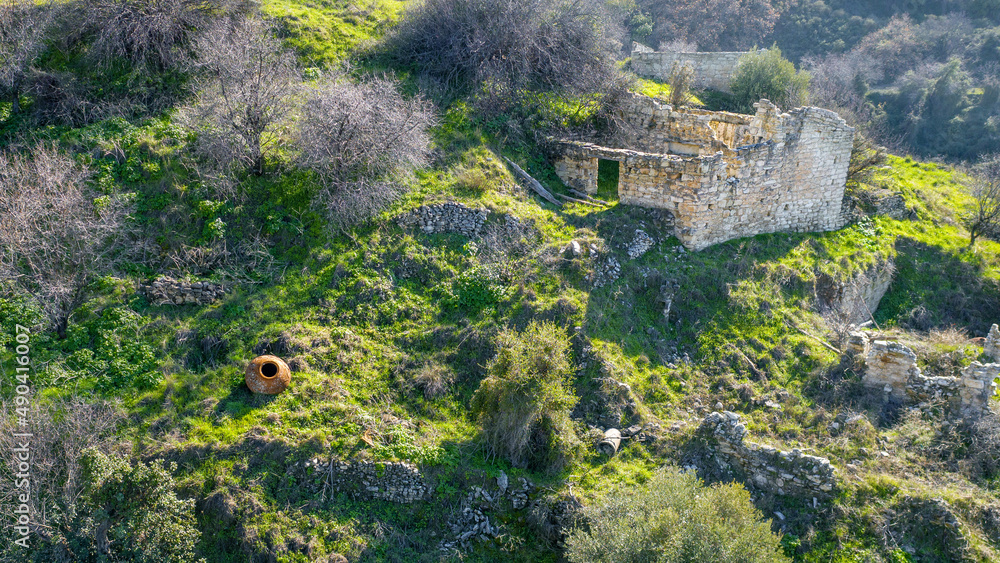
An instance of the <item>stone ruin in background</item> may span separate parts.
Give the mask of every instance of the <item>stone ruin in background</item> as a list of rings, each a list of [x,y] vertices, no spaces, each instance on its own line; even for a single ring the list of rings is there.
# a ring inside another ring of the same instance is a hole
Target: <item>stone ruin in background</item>
[[[600,160],[618,162],[618,195],[621,203],[668,210],[674,216],[675,234],[690,250],[699,250],[726,240],[770,232],[807,232],[837,230],[847,222],[848,211],[842,208],[854,130],[834,112],[814,107],[801,107],[783,113],[767,99],[755,104],[757,111],[753,116],[675,107],[635,93],[622,111],[623,132],[611,147],[581,139],[556,139],[555,172],[566,185],[591,195],[597,192]]]
[[[956,376],[946,377],[926,377],[917,365],[917,356],[912,349],[896,342],[881,340],[870,341],[867,334],[860,332],[851,333],[847,352],[864,358],[866,368],[862,380],[866,386],[882,391],[886,397],[903,403],[927,406],[933,402],[943,402],[951,415],[967,419],[980,417],[990,412],[989,403],[997,388],[996,379],[1000,373],[1000,363],[987,363],[973,362]],[[996,360],[1000,354],[1000,332],[994,324],[984,350],[986,355]]]
[[[631,67],[636,74],[662,81],[668,81],[675,66],[691,68],[693,72],[694,86],[698,88],[708,88],[724,92],[730,92],[730,83],[740,59],[749,52],[700,52],[656,51],[646,46],[633,41],[631,57]]]

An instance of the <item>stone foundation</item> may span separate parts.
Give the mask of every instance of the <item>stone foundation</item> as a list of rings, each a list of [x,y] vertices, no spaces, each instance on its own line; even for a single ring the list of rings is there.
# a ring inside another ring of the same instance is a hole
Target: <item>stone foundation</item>
[[[745,475],[747,480],[760,489],[783,495],[809,498],[830,496],[836,486],[835,469],[826,458],[805,454],[796,449],[787,452],[768,446],[743,441],[747,432],[737,413],[727,412],[712,412],[702,422],[699,432],[708,439],[717,462],[737,469]]]
[[[446,202],[447,203],[425,205],[395,218],[400,227],[416,227],[425,233],[458,233],[470,237],[478,236],[489,214],[488,210],[468,207],[460,203]]]
[[[599,158],[619,162],[619,198],[622,203],[669,210],[675,219],[675,234],[688,249],[699,250],[726,240],[770,232],[800,232],[836,230],[845,224],[844,191],[854,131],[834,112],[812,107],[798,108],[784,114],[766,99],[759,102],[754,116],[673,107],[646,96],[634,95],[621,117],[628,125],[614,148],[581,140],[556,140],[555,170],[564,183],[588,194],[597,192]]]
[[[923,375],[917,365],[917,357],[913,350],[896,342],[876,341],[867,344],[863,333],[856,333],[850,338],[864,342],[852,348],[866,348],[866,370],[862,380],[865,385],[882,391],[888,397],[904,403],[927,404],[933,402],[944,402],[951,414],[965,418],[975,418],[990,412],[989,401],[996,391],[995,380],[1000,373],[1000,364],[995,363],[985,364],[974,362],[954,377],[928,377]]]
[[[174,305],[197,304],[202,305],[211,303],[223,297],[226,291],[223,284],[204,281],[194,282],[176,280],[170,277],[164,276],[155,280],[150,284],[141,287],[140,292],[146,296],[153,305]]]

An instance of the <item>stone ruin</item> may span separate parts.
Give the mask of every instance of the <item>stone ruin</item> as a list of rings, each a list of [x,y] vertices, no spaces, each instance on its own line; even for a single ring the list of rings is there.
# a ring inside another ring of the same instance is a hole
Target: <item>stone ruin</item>
[[[740,60],[748,52],[699,52],[655,51],[647,46],[634,42],[631,57],[631,67],[636,74],[664,81],[668,81],[675,66],[692,68],[694,85],[699,88],[708,88],[724,92],[730,92],[730,82]]]
[[[179,280],[166,276],[158,278],[151,283],[140,288],[140,293],[146,296],[153,305],[176,305],[195,304],[202,305],[211,303],[222,298],[225,294],[226,290],[223,284],[204,281],[195,281],[195,282]]]
[[[893,341],[877,340],[870,342],[866,333],[856,332],[850,335],[847,352],[864,358],[866,367],[862,380],[867,387],[881,390],[887,398],[901,402],[926,406],[932,402],[944,402],[951,414],[964,418],[976,418],[990,412],[989,401],[996,391],[997,385],[995,380],[1000,374],[1000,363],[983,364],[974,361],[957,376],[945,377],[926,377],[917,365],[917,355],[909,347]]]
[[[808,498],[813,497],[825,498],[831,496],[836,484],[835,469],[828,459],[803,453],[797,449],[782,451],[770,446],[744,441],[748,431],[737,413],[727,412],[713,412],[704,419],[698,431],[708,439],[710,449],[716,462],[724,469],[733,469],[745,475],[746,481],[760,489],[783,495]]]
[[[402,504],[408,504],[430,498],[431,490],[417,466],[404,462],[391,462],[356,460],[324,460],[314,458],[303,462],[296,463],[288,469],[288,473],[305,477],[312,490],[323,494],[332,498],[335,494],[343,494],[354,500],[382,500]]]
[[[844,192],[853,140],[853,129],[834,112],[814,107],[801,107],[783,113],[767,99],[757,103],[755,116],[670,106],[650,97],[634,94],[622,112],[624,131],[611,147],[579,139],[553,139],[556,173],[565,184],[590,195],[597,192],[599,164],[602,159],[618,162],[618,195],[621,203],[668,210],[674,216],[675,234],[688,249],[699,250],[730,239],[772,232],[804,232],[837,230],[847,222],[848,210],[844,210]]]
[[[469,207],[455,201],[428,205],[417,208],[396,218],[397,223],[402,227],[416,227],[426,234],[442,233],[456,233],[470,237],[478,235],[482,229],[490,212],[486,209]]]

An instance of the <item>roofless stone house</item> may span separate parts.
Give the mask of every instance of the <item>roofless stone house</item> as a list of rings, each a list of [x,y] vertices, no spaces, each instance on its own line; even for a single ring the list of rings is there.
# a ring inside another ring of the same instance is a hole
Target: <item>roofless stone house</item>
[[[596,193],[600,160],[618,161],[618,194],[622,203],[669,210],[675,218],[675,233],[685,246],[696,251],[726,240],[768,232],[801,232],[837,230],[847,222],[842,205],[854,130],[834,112],[814,107],[800,107],[784,113],[766,99],[757,103],[755,116],[674,107],[645,96],[635,94],[621,116],[628,125],[617,146],[603,146],[579,140],[557,140],[556,172],[566,184],[589,194]]]

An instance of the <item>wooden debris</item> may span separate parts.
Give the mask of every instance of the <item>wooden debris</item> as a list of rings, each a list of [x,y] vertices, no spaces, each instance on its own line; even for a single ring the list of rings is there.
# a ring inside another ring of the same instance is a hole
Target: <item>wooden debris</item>
[[[546,200],[559,207],[563,206],[556,198],[537,181],[515,163],[508,158],[504,157],[520,178],[521,177],[528,185],[528,186]]]

